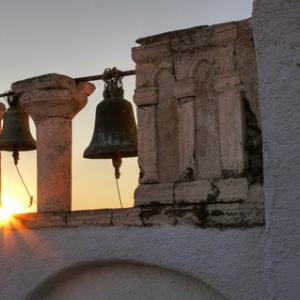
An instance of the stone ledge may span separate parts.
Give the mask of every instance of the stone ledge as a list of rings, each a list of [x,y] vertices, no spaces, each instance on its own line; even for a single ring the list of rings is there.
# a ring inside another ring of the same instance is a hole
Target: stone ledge
[[[238,39],[239,27],[247,28],[250,27],[250,19],[246,19],[240,21],[224,23],[208,26],[200,26],[179,30],[164,33],[147,37],[141,38],[136,41],[140,46],[132,48],[132,57],[135,62],[152,62],[156,61],[160,58],[169,57],[176,53],[193,52],[198,49],[205,49],[209,47],[221,47],[228,46],[229,43],[233,43]]]
[[[243,200],[247,200],[248,188],[248,182],[247,178],[242,177],[240,178],[234,178],[215,180],[202,180],[171,183],[151,184],[142,184],[138,186],[135,192],[135,206],[139,206],[163,204],[202,203],[214,201],[221,202],[229,202]]]
[[[58,228],[73,228],[87,226],[97,226],[101,227],[114,226],[143,227],[159,225],[187,225],[203,227],[234,227],[239,228],[258,226],[264,225],[264,213],[263,208],[258,208],[253,205],[246,205],[242,202],[237,201],[230,203],[214,203],[210,204],[206,203],[182,204],[170,205],[158,205],[136,208],[92,210],[68,212],[68,213],[59,212],[43,213],[32,213],[15,215],[13,221],[9,224],[0,228],[3,230],[10,229],[14,230],[29,229]]]

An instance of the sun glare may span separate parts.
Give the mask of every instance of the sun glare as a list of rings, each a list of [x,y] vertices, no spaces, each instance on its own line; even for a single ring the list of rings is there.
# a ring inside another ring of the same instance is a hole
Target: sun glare
[[[6,197],[3,197],[2,204],[0,207],[0,222],[7,222],[11,219],[13,215],[21,212],[21,208],[19,204],[16,200],[10,199]]]

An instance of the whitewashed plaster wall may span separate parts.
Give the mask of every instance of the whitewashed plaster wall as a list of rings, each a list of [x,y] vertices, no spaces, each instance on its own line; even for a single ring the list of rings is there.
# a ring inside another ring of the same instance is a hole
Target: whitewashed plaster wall
[[[257,60],[259,93],[261,116],[262,121],[264,154],[264,171],[265,179],[264,184],[266,220],[265,276],[266,283],[265,298],[269,300],[278,299],[299,299],[300,291],[300,228],[299,224],[300,210],[300,0],[257,0],[254,2],[253,21],[252,19]]]
[[[87,266],[99,267],[104,266],[110,272],[104,276],[100,269],[98,287],[91,291],[93,297],[84,299],[99,299],[97,293],[100,289],[118,288],[124,297],[116,298],[114,294],[106,299],[140,299],[140,287],[135,289],[137,296],[132,296],[129,292],[134,284],[139,285],[144,281],[143,285],[159,272],[167,284],[162,290],[160,285],[156,285],[156,292],[152,282],[148,288],[149,294],[142,299],[161,299],[167,300],[178,299],[175,295],[182,295],[181,299],[250,299],[257,300],[262,292],[263,242],[263,228],[257,228],[244,230],[234,229],[221,230],[217,229],[203,229],[191,226],[172,226],[166,225],[142,228],[116,226],[110,227],[52,228],[53,229],[10,231],[0,236],[1,249],[0,254],[1,267],[0,272],[0,299],[11,300],[25,299],[29,300],[54,299],[48,291],[53,291],[55,296],[60,290],[65,299],[71,299],[72,290],[69,295],[61,283],[71,275],[76,275],[65,287],[75,287],[77,282],[82,280],[84,288],[87,279],[85,270]],[[104,286],[106,280],[111,277],[111,270],[117,269],[115,280],[110,286]],[[169,282],[173,280],[184,283],[176,287]],[[126,275],[120,271],[122,270],[132,279],[120,280]],[[162,292],[160,298],[154,298],[158,291]],[[127,264],[125,270],[121,268],[121,262]],[[212,294],[211,298],[203,298],[208,293]],[[187,286],[193,291],[190,295]],[[131,265],[140,263],[140,267]],[[198,289],[194,286],[198,280]],[[172,270],[178,274],[173,273],[166,270]],[[195,298],[196,291],[200,295]],[[133,273],[140,276],[132,277]],[[77,290],[83,291],[77,286]],[[174,295],[171,299],[168,295]],[[114,268],[111,264],[116,264]],[[145,274],[142,269],[146,270]]]
[[[93,265],[84,269],[77,270],[77,274],[71,274],[67,277],[64,277],[60,283],[49,291],[49,295],[44,299],[53,300],[69,300],[95,299],[99,300],[116,299],[145,299],[150,300],[154,299],[159,300],[168,299],[179,300],[183,299],[196,300],[220,300],[225,299],[200,281],[181,274],[160,268],[146,266],[126,263],[119,263],[98,267]],[[41,299],[45,293],[44,292],[40,295],[37,295],[36,299]]]

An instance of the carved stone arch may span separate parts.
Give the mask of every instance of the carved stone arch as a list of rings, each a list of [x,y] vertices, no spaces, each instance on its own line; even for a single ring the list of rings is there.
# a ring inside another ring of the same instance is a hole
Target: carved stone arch
[[[172,67],[173,69],[172,63],[167,61],[163,61],[165,62],[161,62],[151,73],[149,77],[149,85],[151,86],[155,86],[156,84],[157,75],[164,69],[170,72],[172,72]]]
[[[198,167],[197,174],[199,179],[207,179],[221,176],[220,148],[218,124],[218,100],[217,95],[214,89],[215,71],[213,63],[203,58],[202,60],[194,61],[190,73],[196,83],[195,111],[196,135],[196,159]]]
[[[70,299],[75,300],[88,299],[111,300],[117,299],[128,300],[138,300],[142,299],[147,300],[153,299],[160,300],[174,299],[205,300],[222,300],[226,299],[216,291],[201,280],[195,278],[176,271],[151,265],[134,263],[130,262],[117,261],[110,263],[91,262],[87,264],[83,264],[72,266],[57,273],[39,286],[29,295],[24,300],[61,300]]]
[[[210,56],[204,57],[203,55],[199,55],[199,53],[197,56],[193,58],[189,69],[188,78],[194,78],[194,76],[198,68],[201,63],[205,63],[205,62],[209,64],[213,65],[213,58],[208,57]]]
[[[156,74],[154,82],[158,92],[158,103],[156,107],[156,118],[158,149],[158,174],[159,182],[173,182],[177,180],[178,174],[178,129],[177,100],[174,96],[174,89],[175,79],[174,75],[169,68],[162,67]]]

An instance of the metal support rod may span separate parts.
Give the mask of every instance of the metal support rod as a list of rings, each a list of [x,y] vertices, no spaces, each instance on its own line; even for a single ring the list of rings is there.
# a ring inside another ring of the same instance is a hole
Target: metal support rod
[[[91,76],[75,78],[74,79],[77,83],[82,82],[90,81],[105,80],[106,78],[105,74],[103,73],[104,74]],[[121,77],[129,76],[137,74],[135,70],[129,70],[127,71],[118,71],[118,75]]]
[[[103,80],[107,79],[107,73],[104,72],[103,74],[90,76],[84,77],[74,78],[74,81],[77,83],[91,81]],[[115,70],[118,72],[118,76],[122,77],[134,75],[136,74],[136,71],[134,70],[123,71]],[[0,94],[0,98],[3,97],[13,96],[14,94],[14,92],[13,91],[10,91]]]
[[[4,97],[13,96],[14,95],[13,91],[8,91],[8,92],[0,94],[0,97]]]

